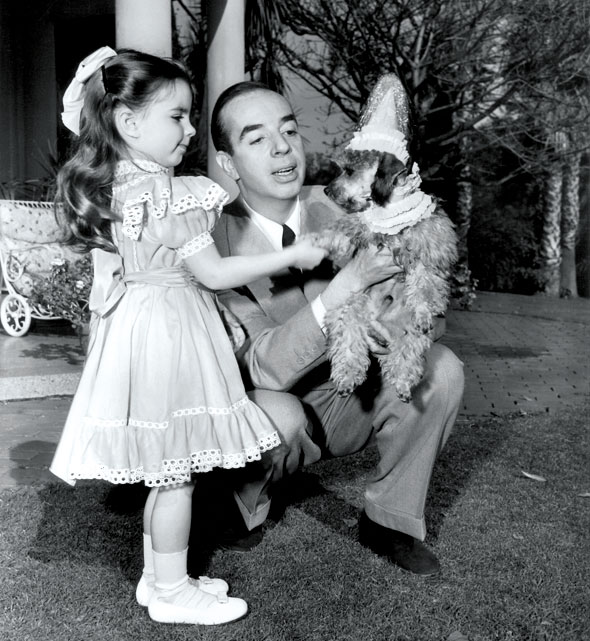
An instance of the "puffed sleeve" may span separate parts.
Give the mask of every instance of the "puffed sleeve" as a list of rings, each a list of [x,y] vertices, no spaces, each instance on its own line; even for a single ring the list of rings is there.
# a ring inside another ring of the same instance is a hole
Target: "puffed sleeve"
[[[181,257],[185,257],[212,243],[211,232],[229,196],[219,185],[204,177],[181,177],[158,176],[150,177],[127,190],[121,206],[122,218],[122,234],[133,240],[138,240],[143,235],[168,247],[176,249]]]

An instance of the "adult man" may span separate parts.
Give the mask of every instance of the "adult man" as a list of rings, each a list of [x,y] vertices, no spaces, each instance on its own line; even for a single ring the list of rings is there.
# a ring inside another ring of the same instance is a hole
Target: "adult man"
[[[420,574],[435,574],[440,566],[433,553],[421,543],[426,533],[423,513],[425,497],[435,458],[451,431],[463,391],[462,363],[446,348],[436,343],[429,352],[425,377],[415,391],[412,402],[404,405],[390,388],[381,386],[373,373],[372,384],[346,398],[339,397],[329,379],[329,365],[325,357],[326,341],[322,328],[325,313],[349,297],[392,275],[396,271],[390,256],[366,250],[335,274],[324,266],[306,274],[286,274],[278,278],[260,280],[242,288],[221,293],[220,300],[238,318],[248,338],[238,356],[248,383],[255,388],[283,391],[286,404],[296,395],[306,412],[300,426],[283,434],[284,447],[272,456],[272,480],[324,456],[340,456],[356,452],[375,441],[381,458],[365,489],[365,509],[360,522],[361,542],[405,569]],[[212,115],[212,135],[220,167],[237,183],[240,193],[236,201],[227,207],[213,234],[221,255],[261,253],[291,241],[293,236],[321,229],[336,211],[320,188],[302,188],[305,172],[305,159],[302,141],[292,109],[286,99],[261,84],[245,82],[229,87],[219,98]],[[240,489],[238,503],[249,527],[257,526],[265,519],[269,505],[267,486],[271,474]],[[385,329],[376,325],[373,346],[375,352],[387,349]],[[282,412],[273,406],[272,416],[280,416]],[[275,395],[274,402],[281,403],[281,395]]]

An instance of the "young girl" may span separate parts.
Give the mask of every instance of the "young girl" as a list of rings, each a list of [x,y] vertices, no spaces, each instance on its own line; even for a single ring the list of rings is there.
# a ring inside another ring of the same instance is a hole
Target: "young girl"
[[[246,395],[233,353],[211,289],[232,288],[292,266],[309,270],[321,261],[325,253],[307,242],[265,256],[220,258],[209,233],[228,196],[218,185],[203,177],[171,178],[171,169],[179,164],[195,131],[189,119],[192,97],[188,75],[177,63],[130,50],[116,52],[105,46],[83,61],[64,97],[64,123],[79,136],[75,153],[58,175],[57,210],[69,227],[70,240],[93,251],[94,279],[90,302],[93,315],[87,359],[50,471],[73,485],[76,479],[104,479],[113,483],[143,482],[152,488],[144,513],[144,572],[135,595],[156,622],[219,624],[245,616],[248,607],[243,600],[227,597],[227,582],[202,577],[196,582],[187,576],[187,550],[191,516],[191,474],[218,468],[236,468],[261,458],[261,453],[280,444],[278,433],[268,417]]]

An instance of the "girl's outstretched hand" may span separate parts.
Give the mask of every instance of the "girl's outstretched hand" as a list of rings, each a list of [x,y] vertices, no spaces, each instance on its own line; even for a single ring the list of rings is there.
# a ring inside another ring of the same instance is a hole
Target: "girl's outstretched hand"
[[[308,237],[304,237],[294,244],[290,249],[292,249],[295,255],[292,266],[302,269],[312,269],[318,265],[327,255],[327,251],[324,249],[313,245],[312,240]]]

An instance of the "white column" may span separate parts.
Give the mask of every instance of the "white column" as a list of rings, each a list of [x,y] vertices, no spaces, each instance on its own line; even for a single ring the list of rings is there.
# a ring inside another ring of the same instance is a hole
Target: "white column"
[[[115,8],[116,14],[116,48],[131,48],[154,55],[168,57],[172,56],[172,17],[171,10],[172,0],[116,0]]]
[[[224,89],[233,84],[244,80],[245,56],[245,0],[208,0],[208,32],[211,38],[209,44],[207,62],[207,84],[208,128],[210,133],[210,116],[217,98]],[[208,153],[208,174],[211,179],[219,183],[234,197],[237,193],[237,188],[233,180],[226,176],[218,166],[215,160],[215,150],[209,134]]]

